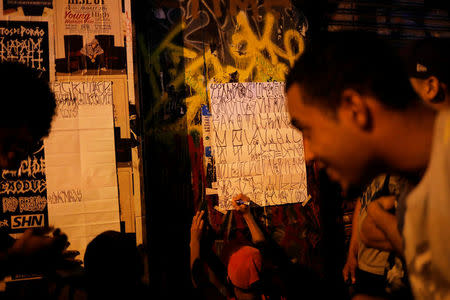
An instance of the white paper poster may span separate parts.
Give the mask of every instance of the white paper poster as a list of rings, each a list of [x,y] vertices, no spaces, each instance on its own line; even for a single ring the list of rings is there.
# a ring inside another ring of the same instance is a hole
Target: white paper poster
[[[114,36],[114,46],[123,47],[124,45],[123,33],[121,27],[122,22],[121,15],[121,1],[115,0],[88,0],[84,1],[74,0],[64,0],[59,1],[55,1],[54,5],[56,13],[56,59],[65,58],[64,40],[64,36],[73,35],[79,35],[83,37],[83,46],[93,42],[96,36],[101,35]]]
[[[112,82],[54,82],[52,86],[57,100],[57,114],[53,121],[50,135],[45,141],[45,151],[49,224],[62,229],[68,236],[71,244],[70,248],[80,250],[82,259],[87,244],[98,234],[107,230],[120,230],[119,207],[114,144]]]
[[[209,120],[209,134],[211,141],[212,154],[215,159],[216,176],[219,199],[219,207],[223,209],[231,209],[231,198],[235,195],[241,193],[246,194],[252,201],[261,206],[277,205],[302,202],[307,199],[306,176],[303,141],[301,133],[292,127],[285,105],[284,82],[268,82],[254,83],[241,83],[210,84],[208,88],[211,102],[211,116]]]

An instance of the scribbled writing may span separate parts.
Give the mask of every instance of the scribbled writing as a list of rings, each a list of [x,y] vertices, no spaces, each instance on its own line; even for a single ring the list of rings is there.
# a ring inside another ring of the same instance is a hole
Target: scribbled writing
[[[48,195],[48,203],[51,204],[61,204],[68,203],[81,202],[82,200],[82,193],[80,189],[72,189],[68,190],[63,190],[54,192]]]
[[[183,61],[179,58],[185,58],[185,72],[181,72],[168,84],[177,88],[186,83],[193,95],[185,100],[188,104],[186,116],[188,124],[193,124],[201,105],[205,103],[207,96],[205,92],[205,79],[209,82],[224,83],[230,81],[230,74],[237,74],[239,81],[283,81],[289,69],[303,52],[304,48],[304,39],[301,33],[295,29],[285,29],[279,40],[272,39],[276,35],[275,16],[270,10],[266,12],[262,30],[255,31],[250,24],[249,18],[243,10],[236,10],[236,29],[231,35],[229,43],[229,53],[236,63],[235,65],[224,64],[216,54],[210,51],[195,51],[189,48],[176,45],[173,40],[183,29],[185,24],[179,24],[168,34],[147,60],[147,64],[151,71],[149,80],[153,90],[155,99],[164,99],[160,93],[158,79],[163,71],[160,65],[160,58],[163,52],[171,57],[171,61]],[[215,85],[215,93],[222,93],[222,97],[228,97],[231,93],[225,85]],[[254,92],[269,93],[273,88],[275,94],[279,86],[265,87],[268,90],[258,90]],[[205,71],[203,66],[207,66],[208,78],[204,78]]]
[[[229,9],[230,15],[234,17],[239,10],[244,10],[251,9],[253,17],[257,17],[258,13],[258,0],[230,0],[226,1],[223,1]],[[290,5],[289,0],[264,0],[262,5],[263,5],[266,11],[271,11],[272,8],[277,7],[289,7]],[[155,4],[159,7],[170,7],[174,8],[179,7],[181,1],[173,0],[157,0]],[[218,18],[222,17],[223,13],[224,13],[222,9],[221,0],[212,0],[212,10],[215,16]],[[199,15],[200,9],[199,11],[200,0],[193,0],[189,1],[185,1],[189,3],[193,18],[197,18]]]
[[[111,82],[105,82],[54,82],[52,87],[55,95],[57,106],[57,113],[58,117],[66,119],[74,118],[78,117],[79,106],[84,105],[89,105],[93,106],[98,105],[110,105],[113,103],[112,96],[112,87]]]
[[[256,203],[263,206],[300,202],[306,200],[306,175],[302,135],[291,126],[285,107],[284,82],[265,82],[263,83],[242,83],[210,84],[208,88],[210,94],[212,119],[210,128],[211,142],[216,165],[216,174],[220,206],[226,209],[231,209],[230,197],[239,193],[245,193]]]

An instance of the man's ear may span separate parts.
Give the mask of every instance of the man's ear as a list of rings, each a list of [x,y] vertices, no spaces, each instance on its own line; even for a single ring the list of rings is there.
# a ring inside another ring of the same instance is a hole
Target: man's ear
[[[354,89],[345,89],[341,95],[341,104],[339,110],[340,117],[344,119],[343,121],[345,121],[363,130],[369,129],[371,125],[371,120],[369,108],[367,104],[367,99]]]
[[[424,87],[424,93],[423,100],[429,103],[433,102],[432,101],[437,95],[439,91],[439,81],[435,76],[431,76],[426,79],[425,78]]]

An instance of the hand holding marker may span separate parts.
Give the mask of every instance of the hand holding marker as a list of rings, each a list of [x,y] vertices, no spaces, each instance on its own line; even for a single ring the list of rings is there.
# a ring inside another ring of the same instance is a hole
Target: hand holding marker
[[[236,200],[236,203],[239,205],[245,205],[249,206],[250,205],[250,201],[245,201],[238,199],[240,200]]]

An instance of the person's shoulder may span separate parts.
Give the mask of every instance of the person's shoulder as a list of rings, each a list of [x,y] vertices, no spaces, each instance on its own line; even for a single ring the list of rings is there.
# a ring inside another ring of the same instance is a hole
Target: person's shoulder
[[[441,121],[442,119],[443,135],[444,143],[448,146],[450,143],[450,108],[440,112],[439,117]],[[450,150],[450,147],[448,147],[449,148]]]
[[[412,184],[410,180],[408,178],[396,175],[391,175],[389,181],[389,191],[391,195],[394,195],[399,196],[406,189],[410,189]]]

